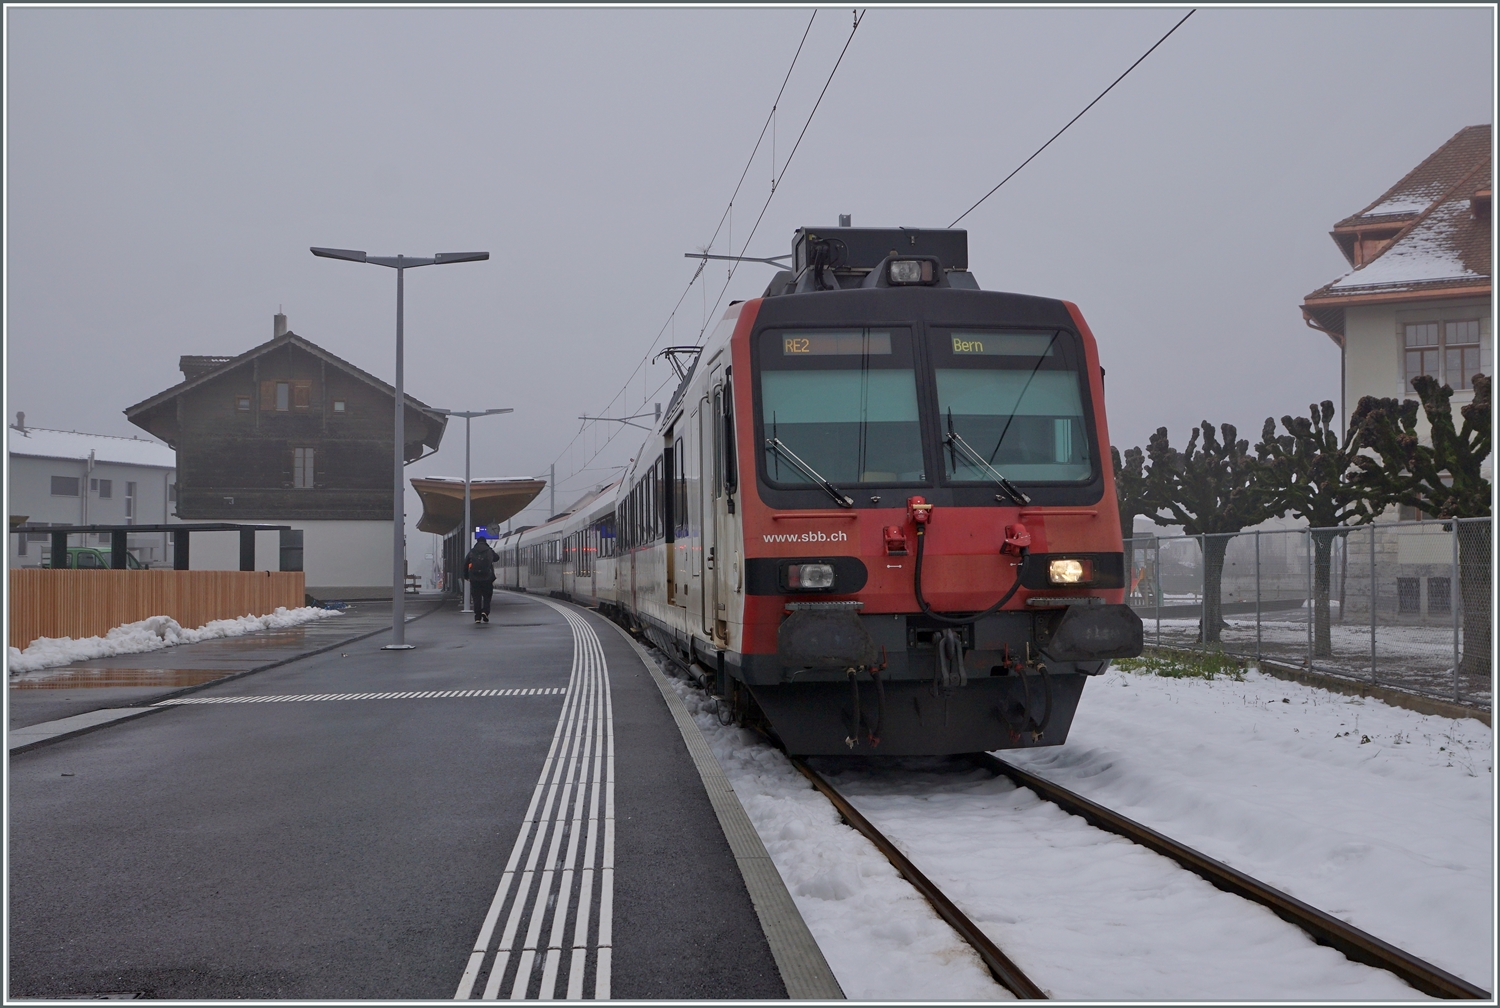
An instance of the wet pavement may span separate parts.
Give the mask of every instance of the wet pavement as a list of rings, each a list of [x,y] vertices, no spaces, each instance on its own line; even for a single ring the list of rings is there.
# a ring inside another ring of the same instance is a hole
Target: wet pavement
[[[389,602],[355,603],[338,615],[297,627],[271,630],[167,648],[147,653],[106,657],[9,677],[7,726],[12,730],[102,709],[150,704],[182,691],[272,667],[349,643],[391,627],[391,606]],[[427,595],[407,599],[407,622],[428,615],[444,605],[449,596]]]
[[[8,993],[11,998],[99,998],[116,991],[163,999],[450,1001],[461,986],[474,996],[607,997],[636,1000],[785,999],[786,992],[739,869],[671,712],[631,643],[597,615],[510,593],[495,599],[493,623],[477,625],[450,604],[407,627],[413,651],[381,652],[389,632],[194,693],[192,701],[12,755],[9,766]],[[10,690],[12,701],[71,691],[23,687]],[[152,670],[103,667],[99,678]],[[525,872],[505,870],[526,849]],[[473,974],[477,944],[486,972]]]

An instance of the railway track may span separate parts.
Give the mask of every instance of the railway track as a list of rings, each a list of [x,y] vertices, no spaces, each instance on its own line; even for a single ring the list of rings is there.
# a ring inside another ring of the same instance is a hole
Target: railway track
[[[1011,780],[1096,827],[1114,833],[1170,859],[1224,891],[1266,906],[1281,918],[1303,929],[1317,942],[1337,950],[1351,960],[1391,972],[1417,990],[1439,998],[1489,1000],[1489,992],[1224,864],[1100,805],[983,752],[969,757],[977,766]],[[976,952],[999,983],[1021,999],[1047,999],[1046,993],[1032,980],[914,864],[818,772],[794,756],[790,761],[835,807],[847,823],[868,838]]]

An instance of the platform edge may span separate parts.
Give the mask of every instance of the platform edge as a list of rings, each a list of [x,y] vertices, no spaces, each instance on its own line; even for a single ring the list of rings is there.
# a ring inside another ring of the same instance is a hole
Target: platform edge
[[[788,891],[781,876],[707,742],[681,700],[644,647],[617,624],[610,622],[640,657],[671,711],[734,857],[791,1001],[845,999],[844,993]]]

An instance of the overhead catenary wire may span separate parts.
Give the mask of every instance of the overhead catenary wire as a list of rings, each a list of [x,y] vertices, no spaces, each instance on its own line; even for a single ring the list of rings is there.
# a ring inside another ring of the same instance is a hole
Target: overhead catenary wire
[[[718,224],[704,251],[711,249],[732,212],[733,206],[765,137],[768,128],[774,120],[776,111],[800,56],[817,14],[815,9],[811,15],[766,119]],[[607,412],[628,389],[635,376],[649,361],[662,335],[670,327],[675,325],[675,316],[680,310],[684,300],[702,274],[707,263],[706,259],[701,261],[675,305],[667,320],[653,339],[644,356],[601,412]],[[566,454],[586,428],[588,424],[583,424],[555,458],[554,465]],[[614,438],[612,434],[600,451]],[[597,450],[589,461],[598,456]],[[568,478],[577,474],[576,469]],[[647,398],[654,393],[646,393]],[[705,300],[705,317],[707,309]]]
[[[795,156],[800,145],[832,82],[867,11],[862,10],[855,13],[852,27],[849,35],[845,42],[835,63],[803,125],[797,139],[782,166],[782,170],[776,175],[772,190],[763,204],[750,233],[746,238],[741,248],[742,253],[747,249],[766,212]],[[739,261],[733,261],[728,272],[728,276],[715,301],[712,309],[705,311],[703,324],[694,345],[702,345],[709,321],[714,317],[739,265]],[[595,460],[612,442],[624,430],[623,426],[606,437],[605,442],[583,463],[586,467]],[[643,398],[643,402],[661,391],[674,380],[675,375],[663,381],[653,392],[649,393]],[[654,341],[651,350],[655,348]],[[701,261],[706,264],[707,259]],[[786,85],[783,81],[783,90]],[[635,372],[631,372],[633,377]],[[798,51],[800,54],[801,46]]]
[[[855,11],[852,29],[840,51],[839,55],[800,131],[797,139],[782,166],[780,172],[775,175],[771,193],[767,196],[753,225],[741,248],[741,252],[747,249],[766,212],[800,145],[847,52],[855,34],[862,21],[866,11]],[[761,133],[753,150],[750,161],[743,172],[720,223],[721,228],[732,210],[734,198],[738,193],[753,161],[755,152],[763,142],[766,130],[770,124],[797,61],[813,22],[811,17],[808,25],[780,89],[776,100],[773,104],[772,112],[763,126]],[[732,262],[723,285],[711,309],[706,306],[700,331],[694,345],[701,345],[709,323],[715,316],[738,267],[739,262]],[[613,405],[626,390],[630,381],[650,357],[661,337],[660,331],[642,360],[632,372],[626,383],[605,408]],[[588,466],[604,452],[618,435],[624,431],[623,426],[610,434],[591,456],[584,462],[584,466]],[[643,397],[643,402],[661,391],[672,382],[673,377],[669,377],[654,390]],[[577,439],[578,433],[557,456],[562,457]],[[694,277],[695,281],[708,261],[703,259]],[[686,289],[678,303],[679,308],[688,291]],[[670,320],[660,330],[665,333]],[[720,230],[716,229],[714,236],[715,240]],[[575,474],[576,470],[565,479]],[[690,282],[688,290],[692,289]],[[704,292],[706,298],[706,286]]]
[[[783,165],[781,172],[775,175],[771,190],[741,248],[742,254],[747,250],[797,151],[832,82],[868,9],[856,13],[850,33],[792,148]],[[725,281],[708,317],[716,313],[739,265],[739,261],[733,261]],[[697,340],[697,346],[702,344],[707,325],[706,320]]]
[[[1080,112],[1076,115],[1045,143],[988,192],[947,226],[954,227],[990,197],[1056,140],[1137,67],[1188,19],[1197,11],[1194,7],[1178,22]]]

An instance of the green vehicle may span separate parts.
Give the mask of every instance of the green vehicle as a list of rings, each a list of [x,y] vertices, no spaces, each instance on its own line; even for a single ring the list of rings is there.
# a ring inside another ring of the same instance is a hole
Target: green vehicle
[[[81,569],[111,569],[111,550],[91,547],[68,547],[67,567]],[[146,569],[135,556],[126,552],[126,569]]]

